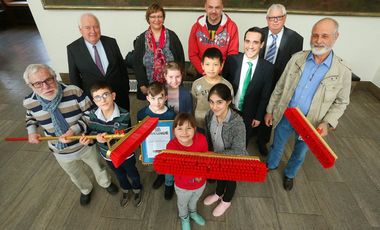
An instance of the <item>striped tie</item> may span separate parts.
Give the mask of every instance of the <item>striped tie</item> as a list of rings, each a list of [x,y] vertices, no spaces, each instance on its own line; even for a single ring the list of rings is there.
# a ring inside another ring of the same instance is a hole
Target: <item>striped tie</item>
[[[273,40],[270,46],[265,59],[270,62],[273,63],[274,63],[275,56],[277,47],[276,44],[277,37],[278,35],[271,34]]]

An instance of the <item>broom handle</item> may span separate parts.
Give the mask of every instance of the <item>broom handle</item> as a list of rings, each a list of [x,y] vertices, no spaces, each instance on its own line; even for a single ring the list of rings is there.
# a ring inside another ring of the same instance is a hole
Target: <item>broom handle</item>
[[[108,134],[103,137],[106,139],[115,139],[124,137],[127,134]],[[42,137],[39,137],[40,142],[41,141],[58,140],[59,138],[60,137],[50,136],[46,136]],[[6,141],[28,141],[28,137],[22,137],[20,138],[5,138]],[[78,140],[83,136],[81,135],[79,136],[67,136],[66,139],[69,140]],[[84,136],[90,139],[96,139],[97,135],[86,135]]]

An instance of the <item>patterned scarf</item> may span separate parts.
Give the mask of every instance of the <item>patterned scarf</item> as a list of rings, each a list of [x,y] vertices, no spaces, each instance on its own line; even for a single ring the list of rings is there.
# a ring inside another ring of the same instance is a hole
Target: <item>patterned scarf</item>
[[[166,65],[166,59],[163,50],[166,43],[166,31],[165,27],[162,28],[161,33],[159,38],[158,47],[157,45],[154,37],[153,32],[150,27],[145,35],[146,41],[148,45],[150,52],[153,52],[153,64],[152,77],[153,81],[158,82],[164,83],[165,81],[163,74],[165,65]]]
[[[51,117],[56,136],[60,136],[64,134],[69,129],[69,125],[66,121],[61,112],[59,111],[58,106],[60,103],[63,96],[63,92],[62,89],[63,85],[57,82],[58,85],[57,90],[57,95],[50,101],[47,100],[43,98],[36,94],[38,102],[41,104],[43,110],[49,112]],[[64,149],[68,145],[66,144],[58,141],[56,145],[56,148],[60,150]]]

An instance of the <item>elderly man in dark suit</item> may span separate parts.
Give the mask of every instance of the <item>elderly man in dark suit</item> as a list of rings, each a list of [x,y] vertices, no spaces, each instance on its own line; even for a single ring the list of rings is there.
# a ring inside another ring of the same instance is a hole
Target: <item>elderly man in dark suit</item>
[[[259,57],[259,53],[264,44],[264,35],[263,30],[257,27],[254,27],[247,30],[244,37],[244,53],[239,53],[235,55],[229,55],[225,62],[223,70],[223,77],[227,79],[232,85],[235,93],[234,101],[235,107],[240,111],[246,126],[247,143],[253,133],[253,129],[259,126],[264,120],[265,110],[271,94],[274,69],[273,64]],[[262,135],[258,135],[258,139],[260,139]]]
[[[82,35],[83,36],[67,46],[70,83],[79,87],[84,90],[85,94],[91,97],[89,90],[94,83],[98,81],[106,81],[116,93],[116,98],[115,102],[120,106],[128,110],[129,110],[129,99],[128,95],[129,91],[129,81],[127,69],[116,40],[113,38],[101,35],[100,25],[98,20],[95,15],[87,13],[81,16],[80,21],[79,30]]]
[[[281,75],[284,70],[287,63],[290,59],[293,54],[302,50],[303,48],[303,37],[296,32],[284,26],[287,16],[285,7],[281,4],[272,4],[268,9],[266,18],[268,27],[263,28],[266,37],[264,47],[260,53],[260,57],[265,59],[274,64],[275,69],[274,74],[273,88],[279,79]],[[266,126],[262,124],[259,129],[262,136],[262,142],[258,142],[260,154],[267,155],[267,150],[266,145],[269,141],[271,132],[271,128]]]

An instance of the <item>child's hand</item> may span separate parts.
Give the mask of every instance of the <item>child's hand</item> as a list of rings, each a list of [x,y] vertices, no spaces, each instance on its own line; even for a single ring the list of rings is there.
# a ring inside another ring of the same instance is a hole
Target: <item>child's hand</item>
[[[88,144],[93,143],[93,141],[85,136],[83,133],[81,137],[79,140],[79,142],[83,145],[90,145]]]
[[[193,179],[197,182],[199,182],[203,179],[201,177],[197,177]]]
[[[106,133],[99,133],[98,135],[97,133],[97,138],[96,138],[99,143],[103,143],[107,142],[107,139],[103,137],[108,134]]]

